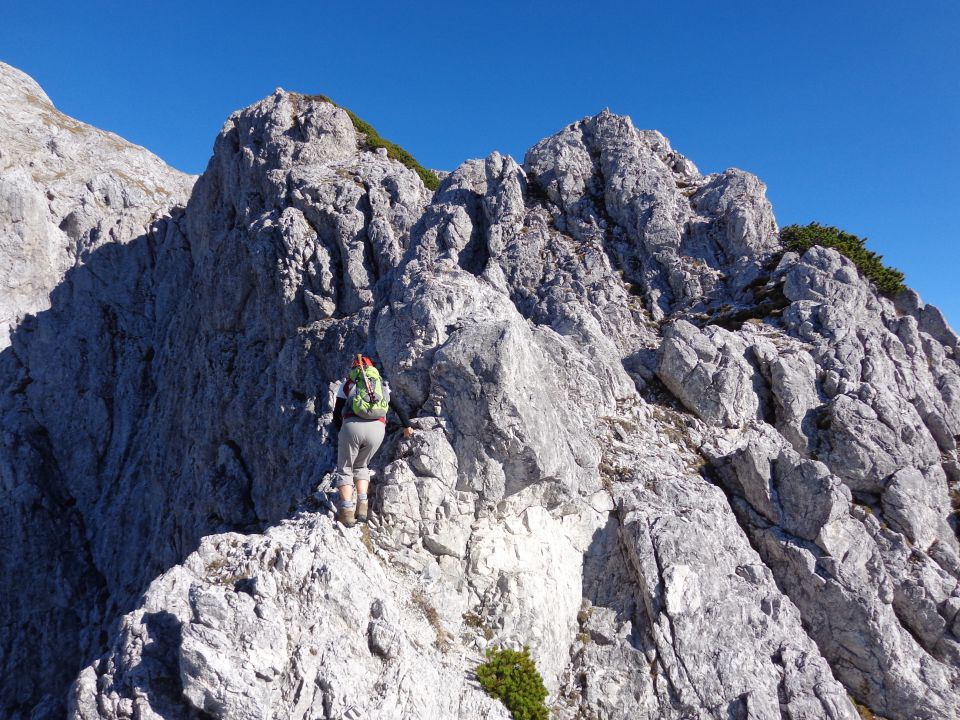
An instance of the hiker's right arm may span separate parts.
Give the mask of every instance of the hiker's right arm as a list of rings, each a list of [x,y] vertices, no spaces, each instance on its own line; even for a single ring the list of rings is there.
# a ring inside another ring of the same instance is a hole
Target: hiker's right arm
[[[412,429],[409,417],[405,410],[397,403],[396,403],[391,399],[389,403],[390,408],[394,411],[401,421],[404,437],[410,437],[412,434]]]

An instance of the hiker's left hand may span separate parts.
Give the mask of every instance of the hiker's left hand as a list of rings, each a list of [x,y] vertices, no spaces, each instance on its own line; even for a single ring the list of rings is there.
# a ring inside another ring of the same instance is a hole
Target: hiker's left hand
[[[403,437],[405,438],[409,438],[412,436],[413,432],[413,428],[411,427],[407,427],[403,429]]]

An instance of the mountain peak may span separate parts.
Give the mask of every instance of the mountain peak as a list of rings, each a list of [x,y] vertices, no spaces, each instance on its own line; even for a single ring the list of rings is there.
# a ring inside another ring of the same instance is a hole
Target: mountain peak
[[[0,61],[0,100],[6,105],[23,101],[54,107],[52,102],[37,82],[30,76],[16,68]]]
[[[499,153],[463,163],[440,182],[349,111],[328,100],[280,90],[226,120],[205,173],[194,182],[134,146],[21,98],[0,108],[0,268],[23,268],[3,279],[11,346],[0,349],[0,480],[7,517],[0,553],[0,643],[10,649],[0,681],[4,717],[116,720],[123,718],[508,717],[473,679],[488,648],[529,649],[556,718],[821,717],[856,720],[860,709],[894,720],[954,717],[960,704],[960,570],[954,501],[960,491],[960,346],[941,315],[908,291],[889,299],[841,251],[820,244],[794,250],[782,242],[763,182],[740,169],[704,176],[661,135],[607,111],[575,122],[529,149],[522,165]],[[391,431],[373,461],[369,524],[338,525],[329,485],[338,454],[333,397],[357,352],[375,360],[413,434]]]

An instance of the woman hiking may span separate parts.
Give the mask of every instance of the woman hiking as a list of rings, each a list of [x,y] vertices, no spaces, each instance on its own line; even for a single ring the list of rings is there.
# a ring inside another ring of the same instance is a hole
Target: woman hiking
[[[380,375],[370,358],[357,354],[346,379],[339,385],[334,406],[333,423],[338,432],[338,444],[336,482],[340,497],[340,506],[337,517],[339,522],[346,527],[353,527],[357,520],[367,522],[369,512],[368,493],[370,474],[368,463],[383,442],[386,425],[386,414],[391,407],[401,420],[405,438],[413,434],[407,414],[397,405],[391,402],[389,385]]]

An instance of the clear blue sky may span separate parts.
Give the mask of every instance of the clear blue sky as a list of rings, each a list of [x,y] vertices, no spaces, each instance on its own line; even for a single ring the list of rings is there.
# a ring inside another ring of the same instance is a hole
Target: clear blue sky
[[[765,181],[780,225],[818,220],[870,238],[870,246],[906,273],[908,282],[960,327],[960,297],[955,276],[960,265],[960,216],[955,174],[960,154],[960,4],[954,0],[793,2],[775,0],[732,2],[546,2],[321,2],[273,3],[192,1],[74,3],[0,0],[0,58],[34,76],[62,111],[148,147],[175,167],[195,173],[205,168],[215,136],[228,114],[269,94],[275,87],[328,95],[352,109],[428,166],[450,170],[463,160],[498,150],[521,158],[530,145],[568,123],[606,107],[631,116],[638,127],[659,129],[706,173],[734,166],[754,172]]]

